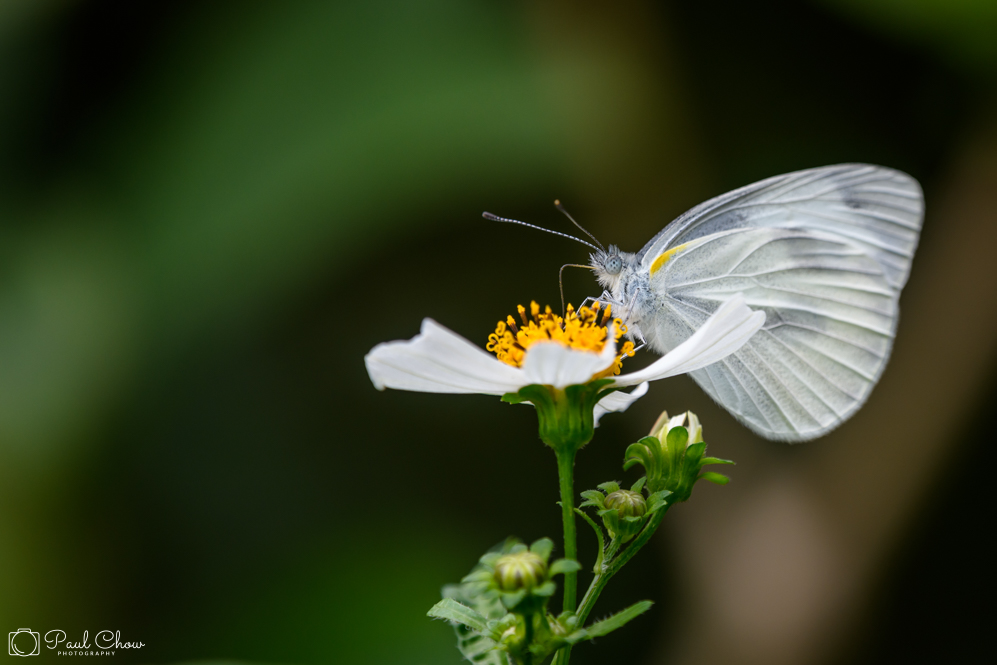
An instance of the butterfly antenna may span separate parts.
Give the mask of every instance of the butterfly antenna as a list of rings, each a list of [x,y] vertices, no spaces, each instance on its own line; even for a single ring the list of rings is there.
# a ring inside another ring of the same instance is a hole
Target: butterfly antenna
[[[559,200],[555,200],[554,203],[556,208],[563,214],[578,228],[589,237],[605,252],[605,248],[599,240],[592,234],[583,227],[568,213]]]
[[[517,220],[500,217],[488,212],[482,213],[483,218],[493,221],[512,223],[521,225],[571,239],[588,246],[595,250],[601,249],[588,242],[574,236],[544,228]]]
[[[595,269],[590,266],[579,264],[564,264],[559,271],[559,285],[562,307],[562,319],[566,314],[566,309],[563,285],[563,270],[568,267],[575,267],[593,270]]]

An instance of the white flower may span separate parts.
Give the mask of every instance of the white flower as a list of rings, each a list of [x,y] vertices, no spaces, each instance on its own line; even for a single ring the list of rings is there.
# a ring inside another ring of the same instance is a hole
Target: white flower
[[[720,307],[690,338],[644,369],[618,376],[610,376],[622,357],[617,355],[616,335],[611,323],[599,351],[575,348],[563,341],[548,340],[532,342],[525,350],[520,349],[521,368],[502,361],[469,341],[428,318],[423,320],[420,334],[410,340],[386,342],[376,346],[364,357],[368,373],[375,387],[435,393],[477,393],[499,395],[516,392],[528,385],[539,384],[561,389],[571,385],[584,384],[600,375],[613,379],[615,387],[638,386],[630,394],[617,391],[606,396],[595,407],[596,422],[603,413],[624,410],[647,391],[648,382],[693,371],[714,363],[740,348],[764,324],[765,314],[747,307],[742,295],[738,294]]]

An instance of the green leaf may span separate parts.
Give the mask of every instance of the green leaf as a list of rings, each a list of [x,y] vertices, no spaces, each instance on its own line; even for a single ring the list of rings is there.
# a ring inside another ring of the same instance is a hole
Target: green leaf
[[[586,490],[580,495],[587,500],[580,505],[580,507],[591,506],[596,506],[600,508],[604,505],[605,496],[602,492],[595,490]]]
[[[727,485],[731,479],[724,475],[712,472],[705,472],[700,474],[699,478],[718,485]]]
[[[496,649],[498,645],[495,640],[508,626],[510,620],[514,623],[515,619],[500,602],[499,594],[484,594],[474,590],[471,585],[447,585],[443,590],[444,597],[453,599],[471,608],[488,619],[489,635],[483,635],[459,623],[452,623],[457,642],[457,647],[464,658],[477,665],[509,665],[504,653]],[[511,539],[493,549],[505,549],[513,539]]]
[[[501,397],[501,401],[512,404],[519,404],[528,401],[526,398],[517,393],[510,392],[505,394]]]
[[[565,574],[579,571],[583,567],[577,561],[570,559],[559,559],[550,566],[549,571],[550,577],[559,574]]]
[[[614,615],[590,625],[584,630],[587,635],[586,639],[603,636],[623,626],[627,623],[648,610],[653,605],[652,601],[641,601]]]
[[[507,665],[508,661],[504,652],[497,649],[498,643],[492,638],[484,636],[457,623],[455,630],[457,637],[457,648],[466,660],[477,665]]]
[[[598,488],[608,493],[617,491],[621,488],[618,483],[614,481],[610,481],[597,485]]]
[[[733,465],[736,463],[734,461],[713,457],[705,457],[700,460],[700,466],[715,464],[724,464]]]
[[[432,607],[427,614],[430,617],[447,620],[462,624],[476,631],[487,634],[488,630],[486,618],[475,610],[449,598],[445,598]]]
[[[646,476],[643,476],[633,484],[630,491],[636,492],[640,492],[642,489],[646,481]]]

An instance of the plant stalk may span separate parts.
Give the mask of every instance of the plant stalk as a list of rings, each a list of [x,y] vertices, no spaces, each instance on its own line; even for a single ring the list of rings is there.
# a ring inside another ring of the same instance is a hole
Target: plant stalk
[[[605,566],[603,570],[595,575],[582,601],[577,614],[578,618],[578,625],[582,626],[591,612],[600,594],[609,581],[650,539],[656,531],[671,504],[667,504],[656,512],[648,524],[631,544]],[[567,665],[567,658],[563,658],[560,665]]]
[[[557,457],[563,527],[564,557],[568,559],[577,560],[576,529],[574,507],[573,474],[576,450],[572,449],[562,449],[557,451]],[[564,593],[562,611],[574,612],[576,607],[577,589],[577,572],[572,572],[564,575]]]

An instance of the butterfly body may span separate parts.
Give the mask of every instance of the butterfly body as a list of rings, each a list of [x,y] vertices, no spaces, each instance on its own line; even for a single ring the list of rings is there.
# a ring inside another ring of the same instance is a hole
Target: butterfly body
[[[740,351],[691,375],[707,393],[756,433],[775,440],[802,441],[821,436],[845,421],[865,402],[887,363],[897,323],[899,298],[919,236],[923,210],[922,190],[912,177],[894,170],[861,163],[825,167],[777,176],[709,200],[677,218],[636,253],[620,252],[615,246],[592,253],[590,263],[614,308],[614,314],[626,320],[632,335],[645,340],[652,349],[665,354],[687,338],[722,304],[736,293],[744,293],[748,306],[766,313],[766,324]]]

